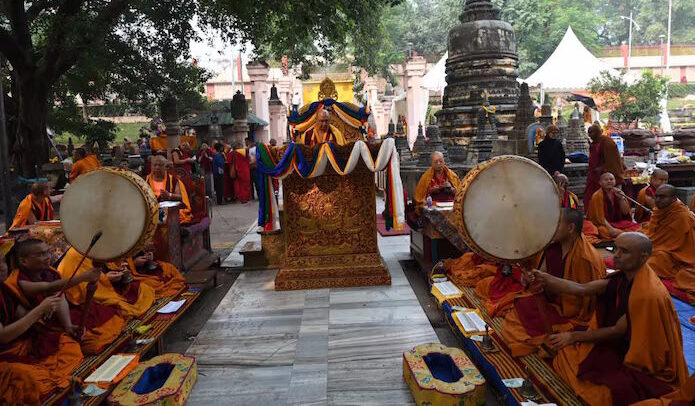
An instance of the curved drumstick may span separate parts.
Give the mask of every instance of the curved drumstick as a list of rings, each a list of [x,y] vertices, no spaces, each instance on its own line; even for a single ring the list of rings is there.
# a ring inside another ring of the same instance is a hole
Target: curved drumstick
[[[617,188],[614,188],[614,192],[615,191],[622,196],[636,205],[640,207],[644,210],[651,214],[653,210],[641,204],[635,200],[629,197],[621,190]]]
[[[86,251],[82,256],[80,261],[76,267],[72,274],[58,294],[57,296],[64,294],[68,287],[70,283],[73,279],[81,266],[93,247],[103,234],[101,230],[98,230],[94,235]]]

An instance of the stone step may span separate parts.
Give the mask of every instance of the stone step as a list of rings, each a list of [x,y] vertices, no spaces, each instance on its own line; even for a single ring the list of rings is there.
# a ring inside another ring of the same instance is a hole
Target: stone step
[[[249,241],[240,249],[240,253],[244,258],[244,266],[245,270],[265,269],[269,266],[268,261],[263,251],[261,241]]]

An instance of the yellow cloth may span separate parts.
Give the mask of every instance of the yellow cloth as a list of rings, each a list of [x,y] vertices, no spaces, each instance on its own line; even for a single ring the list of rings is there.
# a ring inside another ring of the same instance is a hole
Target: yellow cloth
[[[431,182],[434,177],[434,170],[431,166],[421,177],[417,185],[414,198],[415,200],[416,206],[424,206],[427,195],[427,192],[429,188]],[[454,189],[458,189],[460,182],[458,175],[447,167],[444,167],[444,171],[448,180],[452,185]]]
[[[135,318],[140,316],[146,312],[152,305],[155,299],[155,290],[146,284],[140,284],[137,301],[133,304],[128,303],[115,289],[105,274],[102,273],[97,283],[97,288],[94,295],[93,300],[98,303],[106,305],[115,305],[119,307],[122,315],[127,319]],[[57,269],[63,279],[67,279],[71,276],[80,260],[81,256],[74,248],[70,248],[61,262]],[[87,283],[82,283],[71,288],[66,291],[66,297],[72,304],[77,305],[83,304],[86,298],[86,291]],[[86,272],[94,267],[92,260],[86,258],[76,275]]]
[[[443,262],[444,268],[451,279],[459,286],[471,287],[475,287],[478,282],[484,278],[494,276],[497,271],[497,265],[478,256],[475,253],[469,252],[464,254],[460,257],[455,259],[448,259]]]
[[[29,194],[21,201],[18,207],[12,224],[10,228],[11,229],[28,225],[38,221],[50,220],[51,219],[45,218],[49,205],[52,207],[52,205],[49,198],[45,198],[41,205],[41,218],[37,219],[33,213],[32,208],[34,198],[32,194]]]
[[[162,272],[161,276],[139,273],[136,268],[133,258],[128,258],[128,263],[132,277],[136,280],[153,288],[157,299],[178,294],[186,285],[184,278],[174,265],[163,261],[157,261],[158,266],[161,268]]]
[[[181,196],[181,202],[184,204],[185,208],[179,209],[180,224],[187,224],[191,222],[193,218],[189,197],[186,189],[182,181],[176,178],[179,192]],[[176,189],[173,184],[175,178],[172,174],[167,173],[165,178],[167,182],[165,186],[166,190],[170,191],[170,193],[174,193],[175,189]],[[155,182],[151,174],[146,177],[147,182],[158,197],[160,197],[155,186]],[[161,193],[160,189],[159,193]]]
[[[298,136],[295,142],[300,144],[304,144],[308,145],[313,146],[326,141],[326,134],[319,135],[316,124]],[[345,145],[346,143],[345,139],[341,131],[336,127],[332,125],[329,125],[331,134],[334,136],[338,145]],[[305,141],[305,139],[310,136],[311,142],[307,144]]]

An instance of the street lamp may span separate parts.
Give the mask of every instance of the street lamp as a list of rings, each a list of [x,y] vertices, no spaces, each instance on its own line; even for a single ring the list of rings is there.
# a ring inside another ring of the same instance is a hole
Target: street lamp
[[[663,46],[665,35],[661,34],[663,35],[659,35],[660,43],[660,74],[663,78],[664,72],[664,57]]]
[[[625,20],[629,20],[630,24],[629,26],[628,53],[628,72],[630,71],[631,65],[631,59],[632,37],[632,26],[634,25],[637,31],[638,30],[639,32],[639,25],[634,21],[633,16],[633,12],[631,11],[629,17],[625,16],[620,16],[621,19]]]

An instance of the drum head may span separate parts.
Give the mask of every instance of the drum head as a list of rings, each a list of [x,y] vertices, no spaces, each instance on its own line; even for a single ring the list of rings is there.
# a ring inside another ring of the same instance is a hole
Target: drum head
[[[101,229],[103,234],[91,251],[89,257],[95,260],[106,261],[117,259],[128,253],[139,241],[145,229],[148,212],[147,204],[142,191],[136,184],[116,171],[106,170],[95,170],[79,177],[68,188],[62,199],[60,206],[60,214],[63,231],[66,238],[75,249],[81,253],[85,253],[94,234]]]
[[[553,238],[559,223],[561,214],[559,198],[555,183],[548,173],[539,165],[527,158],[504,156],[488,161],[487,166],[479,172],[467,187],[463,203],[463,222],[468,235],[478,247],[485,253],[502,261],[512,261],[524,259],[535,255],[547,246]]]

